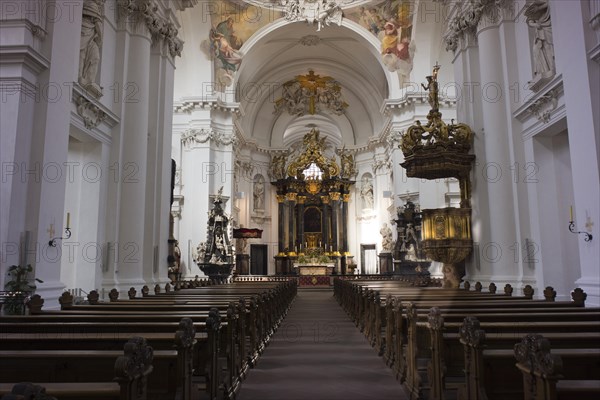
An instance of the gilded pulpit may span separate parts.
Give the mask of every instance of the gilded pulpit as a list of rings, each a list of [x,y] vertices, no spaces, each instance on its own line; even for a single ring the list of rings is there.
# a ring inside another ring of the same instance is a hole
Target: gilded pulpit
[[[443,262],[444,287],[458,288],[464,274],[464,260],[472,250],[473,244],[471,236],[471,207],[470,200],[471,190],[470,173],[475,156],[470,153],[473,136],[471,128],[463,123],[446,124],[442,119],[442,114],[439,109],[438,86],[437,78],[440,66],[435,64],[432,75],[427,76],[428,85],[422,87],[430,92],[428,98],[431,109],[427,116],[427,123],[423,125],[418,120],[415,125],[410,126],[402,137],[401,148],[405,158],[401,166],[405,168],[408,177],[435,179],[454,177],[459,180],[461,197],[460,208],[449,208],[422,210],[422,249],[428,259]]]

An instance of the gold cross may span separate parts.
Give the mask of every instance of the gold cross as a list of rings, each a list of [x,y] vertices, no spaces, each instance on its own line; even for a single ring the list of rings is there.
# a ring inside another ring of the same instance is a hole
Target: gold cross
[[[300,75],[296,76],[296,79],[300,84],[303,88],[307,88],[310,92],[309,103],[309,112],[312,116],[316,113],[315,99],[317,92],[318,87],[324,88],[328,82],[334,79],[328,76],[322,77],[320,75],[316,75],[313,70],[309,70],[308,75]]]

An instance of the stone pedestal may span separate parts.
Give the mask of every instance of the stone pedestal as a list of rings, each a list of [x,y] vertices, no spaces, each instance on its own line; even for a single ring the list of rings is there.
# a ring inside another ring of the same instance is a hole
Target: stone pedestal
[[[237,254],[236,257],[236,270],[238,275],[249,275],[249,261],[250,257],[249,254]]]
[[[275,274],[279,276],[280,275],[287,275],[287,257],[283,256],[275,256]]]
[[[391,274],[393,270],[393,262],[392,253],[388,252],[384,252],[377,255],[379,256],[380,274],[383,275]]]

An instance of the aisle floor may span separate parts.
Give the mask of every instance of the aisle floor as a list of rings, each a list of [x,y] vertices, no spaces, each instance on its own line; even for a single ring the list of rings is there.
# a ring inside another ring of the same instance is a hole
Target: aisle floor
[[[364,336],[352,322],[335,300],[331,290],[301,289],[288,314],[259,360],[258,365],[249,371],[248,377],[242,384],[238,400],[352,400],[369,399],[378,400],[405,399],[401,385],[394,378],[392,372],[369,344]]]

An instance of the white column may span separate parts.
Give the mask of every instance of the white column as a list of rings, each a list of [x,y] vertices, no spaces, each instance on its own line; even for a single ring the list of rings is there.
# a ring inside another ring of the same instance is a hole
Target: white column
[[[593,241],[584,242],[584,235],[579,235],[579,253],[581,272],[581,278],[574,283],[588,294],[586,305],[600,305],[600,236],[598,228],[600,224],[600,202],[598,145],[598,133],[594,128],[594,120],[593,97],[597,87],[592,83],[597,80],[598,65],[583,61],[587,59],[586,40],[587,21],[583,19],[585,2],[552,2],[551,7],[555,55],[557,70],[562,72],[563,76],[565,102],[567,106],[567,122],[574,194],[574,217],[576,230],[585,231],[587,221],[593,223],[591,230]],[[570,268],[566,264],[563,268]]]
[[[483,133],[482,102],[477,89],[481,83],[479,62],[480,58],[475,33],[467,30],[459,37],[458,48],[453,61],[455,77],[457,84],[457,121],[467,123],[474,132],[473,152],[476,156],[475,164],[472,171],[472,235],[474,242],[473,256],[466,258],[466,272],[464,280],[472,280],[475,275],[483,280],[488,279],[492,274],[492,266],[488,263],[480,263],[482,250],[485,245],[491,242],[490,235],[490,225],[489,216],[491,212],[485,180],[481,172],[486,163],[486,158]]]
[[[48,74],[44,74],[40,83],[43,89],[34,120],[34,129],[29,168],[41,168],[41,178],[39,182],[29,182],[27,202],[17,206],[28,209],[26,218],[35,220],[37,224],[36,228],[37,244],[40,254],[35,267],[36,277],[45,282],[37,284],[36,292],[46,300],[45,308],[57,308],[57,300],[65,286],[60,280],[61,259],[63,248],[61,239],[57,241],[57,247],[48,247],[49,236],[48,229],[52,223],[57,236],[63,236],[66,219],[64,212],[65,190],[67,172],[64,163],[67,159],[70,122],[70,112],[73,107],[71,100],[71,83],[77,80],[81,29],[81,8],[74,8],[67,19],[67,14],[62,18],[52,18],[48,15],[48,36],[45,40],[50,49],[51,67]],[[73,8],[72,1],[55,1],[54,6],[64,12]],[[73,232],[72,240],[76,240],[77,232]],[[57,170],[61,176],[56,176]]]
[[[481,84],[481,105],[483,121],[483,141],[485,156],[485,164],[478,163],[487,190],[490,233],[489,242],[480,243],[481,262],[490,272],[490,281],[505,282],[520,286],[519,267],[507,256],[514,244],[519,242],[519,236],[515,224],[515,215],[517,211],[514,206],[513,198],[514,194],[510,172],[512,150],[510,144],[511,127],[509,123],[511,117],[502,97],[505,86],[506,61],[502,56],[503,44],[501,40],[500,26],[504,9],[498,9],[501,15],[497,24],[485,14],[481,19],[478,26],[477,36],[479,45],[479,60]]]
[[[124,51],[126,65],[123,88],[130,88],[132,84],[138,90],[133,98],[127,97],[131,93],[124,93],[124,100],[121,106],[121,155],[118,167],[120,178],[120,214],[118,218],[118,268],[115,272],[120,290],[123,294],[133,285],[138,291],[144,283],[143,274],[144,264],[153,262],[144,258],[146,183],[148,136],[148,113],[149,101],[151,37],[145,22],[138,19],[137,12],[126,16],[120,16],[118,39],[125,42]]]
[[[151,140],[149,147],[147,198],[149,202],[146,206],[146,221],[152,224],[146,230],[146,243],[153,244],[145,249],[145,258],[154,259],[154,246],[158,246],[158,253],[156,271],[152,263],[146,263],[144,267],[144,276],[148,285],[168,282],[167,267],[169,224],[171,180],[171,155],[173,99],[174,66],[172,56],[162,41],[161,41],[155,44],[151,60],[151,77],[150,126]],[[180,242],[180,248],[184,245]]]

